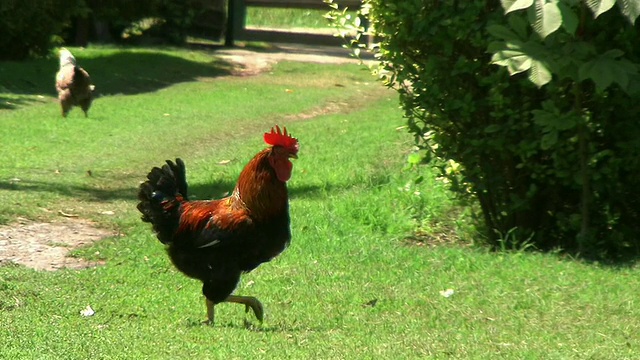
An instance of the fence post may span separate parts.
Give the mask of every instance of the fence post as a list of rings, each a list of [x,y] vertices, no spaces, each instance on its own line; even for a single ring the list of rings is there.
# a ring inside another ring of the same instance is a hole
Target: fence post
[[[241,33],[244,29],[246,20],[246,5],[244,0],[228,0],[227,7],[227,23],[225,37],[225,46],[230,47],[234,46],[235,40]]]

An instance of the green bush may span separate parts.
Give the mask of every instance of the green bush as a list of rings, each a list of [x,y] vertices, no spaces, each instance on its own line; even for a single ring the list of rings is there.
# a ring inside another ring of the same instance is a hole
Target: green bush
[[[57,44],[58,37],[65,26],[69,26],[69,21],[75,10],[75,1],[51,0],[28,1],[16,0],[2,0],[0,4],[0,50],[0,60],[19,60],[31,56],[43,56],[49,53],[50,49]]]
[[[148,35],[166,40],[172,43],[179,44],[184,42],[187,30],[192,23],[195,16],[199,13],[199,9],[196,5],[195,0],[184,1],[172,0],[153,0],[142,2],[133,2],[125,0],[106,0],[91,5],[90,15],[94,20],[108,23],[112,40],[118,41],[122,40],[122,36],[125,29],[130,28],[132,24],[147,19],[154,25],[145,30]]]
[[[174,44],[180,44],[185,43],[189,30],[193,27],[195,20],[202,12],[202,0],[179,1],[171,0],[156,0],[156,4],[155,15],[164,20],[163,24],[159,28],[154,31],[156,35],[163,37],[167,41]]]
[[[197,17],[206,9],[210,10],[213,5],[203,0],[178,1],[174,0],[155,0],[144,2],[136,2],[121,0],[106,0],[97,2],[84,0],[42,0],[36,1],[2,0],[0,6],[0,60],[20,60],[32,56],[43,56],[48,54],[54,46],[61,45],[64,38],[73,41],[76,29],[74,22],[81,17],[91,29],[85,27],[83,31],[92,32],[97,21],[107,29],[109,34],[102,34],[97,37],[101,39],[110,38],[116,41],[120,39],[124,29],[130,27],[132,23],[147,18],[161,19],[156,23],[161,24],[155,31],[155,35],[175,43],[182,43]]]
[[[637,73],[640,51],[636,45],[639,33],[619,11],[609,11],[594,19],[586,5],[578,1],[559,1],[564,30],[541,34],[552,17],[544,18],[547,23],[528,25],[536,16],[534,5],[528,11],[515,11],[506,16],[500,1],[370,0],[369,17],[380,43],[381,66],[377,71],[399,92],[410,130],[424,154],[424,161],[439,166],[443,180],[462,198],[477,200],[481,210],[486,241],[494,247],[533,245],[546,250],[560,248],[587,256],[614,258],[640,252],[640,106],[637,102],[639,85]],[[502,1],[507,5],[527,2]]]

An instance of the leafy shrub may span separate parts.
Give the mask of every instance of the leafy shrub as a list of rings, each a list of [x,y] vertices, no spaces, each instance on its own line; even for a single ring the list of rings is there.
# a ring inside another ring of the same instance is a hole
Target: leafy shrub
[[[186,39],[186,35],[193,26],[196,19],[206,10],[216,9],[220,1],[210,2],[203,0],[180,1],[176,0],[154,0],[143,2],[135,2],[123,0],[105,0],[101,1],[79,0],[44,0],[36,1],[2,0],[0,4],[0,50],[0,60],[19,60],[32,56],[43,56],[49,53],[54,46],[61,45],[64,37],[70,40],[74,38],[74,34],[64,30],[77,31],[73,22],[79,18],[85,19],[85,25],[101,22],[101,29],[109,34],[102,34],[98,37],[119,40],[124,30],[134,22],[146,18],[158,18],[161,25],[155,31],[155,35],[174,43],[181,43]]]
[[[154,15],[164,20],[161,26],[156,30],[156,34],[161,36],[166,40],[172,43],[177,44],[184,43],[190,28],[194,25],[196,17],[203,11],[200,6],[201,0],[180,1],[170,0],[156,0],[156,7]]]
[[[190,0],[186,1],[176,0],[152,0],[144,2],[132,2],[124,0],[107,0],[90,4],[92,19],[108,23],[112,40],[120,41],[124,32],[128,30],[135,35],[147,35],[157,39],[162,39],[174,44],[182,44],[186,39],[187,35],[195,27],[200,16],[205,13],[210,14],[221,6],[221,0]],[[144,22],[144,26],[139,25]]]
[[[15,0],[2,0],[0,4],[0,47],[0,59],[7,60],[19,60],[31,56],[42,56],[47,54],[53,46],[57,44],[57,37],[65,26],[69,25],[70,18],[75,12],[80,10],[76,1],[52,0],[27,1]]]
[[[639,31],[626,20],[637,17],[630,9],[640,9],[635,0],[621,0],[623,11],[603,11],[602,5],[614,2],[563,0],[555,2],[511,1],[369,0],[366,9],[379,41],[380,67],[376,70],[389,84],[398,90],[410,130],[424,154],[424,161],[439,166],[443,179],[464,199],[477,199],[481,209],[487,242],[497,248],[503,247],[505,233],[515,247],[529,242],[539,249],[561,248],[589,256],[609,258],[640,253],[640,107],[636,101],[640,91],[638,69],[640,50],[635,44]],[[331,16],[342,27],[358,26],[343,19],[337,10]],[[588,6],[601,12],[595,20]],[[507,17],[501,3],[510,10]]]

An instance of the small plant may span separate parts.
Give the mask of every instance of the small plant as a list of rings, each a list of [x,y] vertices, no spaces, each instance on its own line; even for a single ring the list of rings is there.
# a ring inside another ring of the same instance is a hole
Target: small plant
[[[360,51],[368,48],[368,44],[361,41],[364,35],[371,35],[368,29],[363,22],[368,22],[368,16],[371,5],[366,2],[358,9],[354,10],[347,7],[341,8],[332,0],[322,0],[331,8],[324,16],[329,22],[329,26],[335,30],[334,36],[342,38],[345,42],[344,47],[351,49],[353,57],[360,58]]]
[[[528,250],[535,249],[535,245],[531,241],[534,235],[533,233],[526,239],[522,240],[517,238],[518,232],[516,228],[512,228],[503,234],[496,230],[497,240],[494,241],[499,244],[499,248],[502,252],[507,251],[523,252]]]

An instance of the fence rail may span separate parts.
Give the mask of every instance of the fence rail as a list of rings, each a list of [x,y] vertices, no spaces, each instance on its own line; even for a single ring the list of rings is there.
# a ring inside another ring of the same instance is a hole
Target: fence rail
[[[329,11],[329,6],[321,0],[229,0],[227,22],[227,29],[225,39],[225,46],[233,46],[236,40],[253,41],[278,42],[287,42],[313,44],[331,45],[340,44],[341,40],[329,34],[305,33],[295,33],[279,30],[268,30],[246,29],[246,21],[247,7],[291,8],[308,9],[324,9]],[[333,1],[341,7],[347,7],[351,9],[358,9],[362,4],[362,0],[335,0]]]

